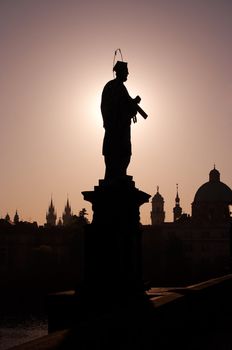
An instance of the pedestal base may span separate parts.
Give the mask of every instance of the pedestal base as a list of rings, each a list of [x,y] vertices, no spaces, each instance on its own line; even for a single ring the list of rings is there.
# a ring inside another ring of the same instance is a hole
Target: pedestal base
[[[92,203],[93,213],[93,220],[91,224],[86,226],[85,236],[84,269],[83,287],[85,295],[89,297],[93,289],[102,300],[106,301],[108,295],[111,301],[114,297],[125,299],[127,296],[140,295],[144,292],[142,274],[141,231],[139,209],[140,205],[149,201],[150,195],[136,189],[132,177],[127,176],[112,184],[103,180],[99,180],[99,186],[95,186],[94,191],[90,191],[82,192],[84,199]]]

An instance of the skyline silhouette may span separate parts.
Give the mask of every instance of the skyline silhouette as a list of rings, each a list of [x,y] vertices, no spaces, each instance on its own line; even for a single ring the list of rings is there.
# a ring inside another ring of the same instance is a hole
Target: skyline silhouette
[[[224,181],[224,174],[221,182],[220,173],[215,166],[209,171],[209,181],[202,181],[196,189],[190,204],[191,204],[191,208],[189,212],[186,212],[182,207],[182,199],[185,193],[180,193],[178,184],[176,184],[176,193],[172,200],[172,204],[166,202],[166,198],[163,198],[163,191],[157,186],[156,192],[152,193],[152,198],[148,201],[150,218],[148,222],[144,223],[140,219],[141,225],[154,225],[164,223],[162,222],[169,223],[174,222],[180,219],[182,220],[191,219],[194,202],[197,195],[201,188],[204,188],[211,184],[211,174],[216,173],[219,177],[216,182],[223,188],[225,187],[230,194],[231,190],[230,188]],[[86,208],[78,209],[78,211],[73,211],[73,207],[68,195],[66,202],[63,202],[63,208],[58,212],[53,196],[52,195],[47,203],[47,210],[44,210],[44,219],[42,223],[37,224],[42,225],[50,224],[53,226],[65,225],[72,223],[72,219],[79,217],[84,217],[88,224],[92,221],[92,212],[88,212]],[[21,211],[20,208],[15,210],[11,217],[8,212],[2,215],[0,219],[3,219],[13,224],[20,222],[38,222],[34,219],[26,220],[21,215]],[[220,191],[214,185],[208,188],[211,194],[210,196],[220,201]],[[158,200],[158,214],[156,218],[154,218],[152,213],[153,209],[154,200]],[[166,215],[166,208],[172,206],[172,217]],[[231,218],[231,212],[232,200],[229,200],[228,210],[228,214]]]

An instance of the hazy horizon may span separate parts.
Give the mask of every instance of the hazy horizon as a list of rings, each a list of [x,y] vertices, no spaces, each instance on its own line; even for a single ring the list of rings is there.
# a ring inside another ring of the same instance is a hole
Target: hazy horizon
[[[0,72],[2,87],[0,94],[1,147],[0,216],[4,217],[8,212],[12,219],[17,209],[21,219],[43,224],[52,195],[58,218],[61,217],[68,196],[74,215],[85,207],[91,220],[92,211],[90,203],[84,201],[81,192],[92,190],[104,176],[104,160],[101,154],[104,133],[100,108],[101,93],[105,83],[113,78],[112,69],[114,50],[121,48],[124,60],[128,62],[129,76],[126,85],[131,97],[141,96],[141,106],[148,114],[146,121],[138,115],[138,122],[132,125],[132,156],[127,175],[132,175],[137,188],[154,196],[157,186],[165,201],[166,221],[172,221],[176,192],[176,182],[179,186],[180,205],[185,213],[191,214],[191,204],[198,188],[208,180],[208,174],[215,164],[221,175],[221,181],[232,187],[230,154],[231,148],[232,74],[231,70],[232,52],[231,36],[232,32],[231,10],[232,2],[228,0],[146,0],[136,4],[131,0],[83,2],[76,0],[1,0],[0,5],[0,31],[1,59]],[[146,224],[150,223],[151,202],[141,206],[141,223]]]

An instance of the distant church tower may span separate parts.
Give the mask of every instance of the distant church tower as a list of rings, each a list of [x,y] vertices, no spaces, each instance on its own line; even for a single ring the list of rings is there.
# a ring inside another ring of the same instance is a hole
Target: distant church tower
[[[8,213],[7,213],[5,217],[5,220],[8,222],[12,221],[10,219],[10,217]]]
[[[151,221],[152,225],[158,225],[164,223],[165,216],[164,207],[164,200],[162,196],[160,195],[159,190],[159,186],[157,186],[157,192],[152,199],[152,206],[151,217]]]
[[[67,199],[67,201],[62,217],[63,221],[63,225],[65,225],[65,226],[70,224],[71,223],[73,214],[72,215],[71,207],[69,203],[69,199]]]
[[[14,223],[15,225],[19,223],[19,216],[17,210],[16,211],[14,218]]]
[[[46,216],[47,225],[55,226],[56,224],[57,215],[56,214],[52,199],[51,200],[51,201],[50,205],[48,209],[48,213],[47,211]]]
[[[175,207],[173,209],[173,220],[174,222],[178,220],[181,216],[182,212],[182,208],[180,206],[180,199],[178,193],[178,183],[176,186],[177,192],[175,200]]]

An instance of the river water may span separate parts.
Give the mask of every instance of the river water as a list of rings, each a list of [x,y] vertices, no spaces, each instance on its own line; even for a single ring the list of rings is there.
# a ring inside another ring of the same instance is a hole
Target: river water
[[[47,320],[46,315],[30,314],[15,314],[6,315],[1,319],[0,324],[0,350],[4,350],[9,349],[14,346],[24,343],[37,338],[48,334]]]
[[[0,350],[6,350],[12,347],[32,340],[48,334],[48,321],[46,312],[41,308],[37,306],[32,305],[28,305],[17,303],[17,305],[0,305]]]

